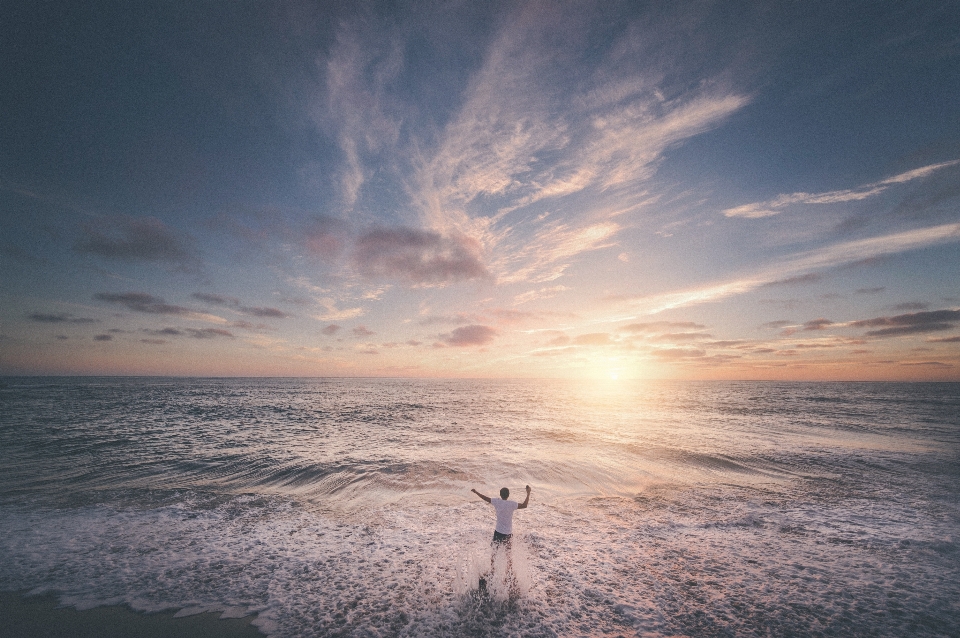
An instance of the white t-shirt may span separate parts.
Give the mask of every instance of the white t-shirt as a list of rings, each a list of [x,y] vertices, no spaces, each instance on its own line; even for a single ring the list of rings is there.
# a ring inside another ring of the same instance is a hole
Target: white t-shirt
[[[518,507],[518,503],[510,500],[503,500],[497,497],[491,498],[491,505],[496,509],[497,519],[495,530],[500,533],[508,535],[512,533],[512,517],[514,512]]]

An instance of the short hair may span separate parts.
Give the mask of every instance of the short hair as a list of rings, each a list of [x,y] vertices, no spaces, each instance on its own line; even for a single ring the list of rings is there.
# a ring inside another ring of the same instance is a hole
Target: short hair
[[[509,489],[505,487],[504,487],[500,489],[500,495],[501,499],[506,500],[509,496]]]

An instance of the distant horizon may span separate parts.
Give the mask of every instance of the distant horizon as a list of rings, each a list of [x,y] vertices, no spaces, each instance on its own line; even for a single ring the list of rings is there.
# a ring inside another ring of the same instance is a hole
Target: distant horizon
[[[59,6],[15,0],[0,7],[8,35],[0,44],[0,293],[0,374],[266,377],[507,378],[960,381],[960,51],[952,25],[960,24],[960,4],[927,1],[855,3],[803,2],[675,3],[650,7],[634,3],[492,2],[473,7],[456,3],[257,3],[140,6],[108,1]]]
[[[867,379],[764,379],[730,378],[726,379],[712,378],[624,378],[616,380],[597,378],[555,377],[447,377],[351,376],[235,376],[201,375],[168,375],[130,374],[126,375],[108,374],[0,374],[0,379],[21,378],[31,378],[44,379],[48,378],[161,379],[195,379],[256,380],[279,379],[302,380],[344,379],[367,380],[426,380],[449,381],[562,381],[571,382],[584,381],[597,384],[603,383],[614,386],[620,382],[683,383],[704,383],[708,382],[729,383],[919,383],[958,384],[960,380],[951,380]]]

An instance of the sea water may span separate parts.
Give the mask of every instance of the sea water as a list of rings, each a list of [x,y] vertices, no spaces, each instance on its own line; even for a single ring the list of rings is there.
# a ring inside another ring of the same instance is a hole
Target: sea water
[[[454,380],[305,379],[9,378],[0,379],[0,589],[54,593],[78,608],[123,603],[140,610],[176,609],[182,615],[215,610],[228,617],[256,614],[255,624],[270,636],[541,636],[960,635],[960,384],[713,382],[599,382]],[[516,512],[510,556],[490,556],[494,510],[470,493],[471,487],[492,497],[505,485],[520,500],[528,483],[533,488],[529,508]],[[483,595],[476,589],[481,575],[490,583]]]

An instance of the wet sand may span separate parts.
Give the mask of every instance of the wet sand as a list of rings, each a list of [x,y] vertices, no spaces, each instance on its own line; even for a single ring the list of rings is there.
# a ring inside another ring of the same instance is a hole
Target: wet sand
[[[0,592],[0,636],[16,636],[20,638],[127,638],[133,636],[145,638],[262,638],[262,634],[251,623],[253,617],[238,619],[220,619],[218,613],[206,613],[174,619],[175,611],[145,614],[134,611],[125,606],[108,606],[79,611],[71,607],[61,607],[54,595],[28,596],[14,592]]]

